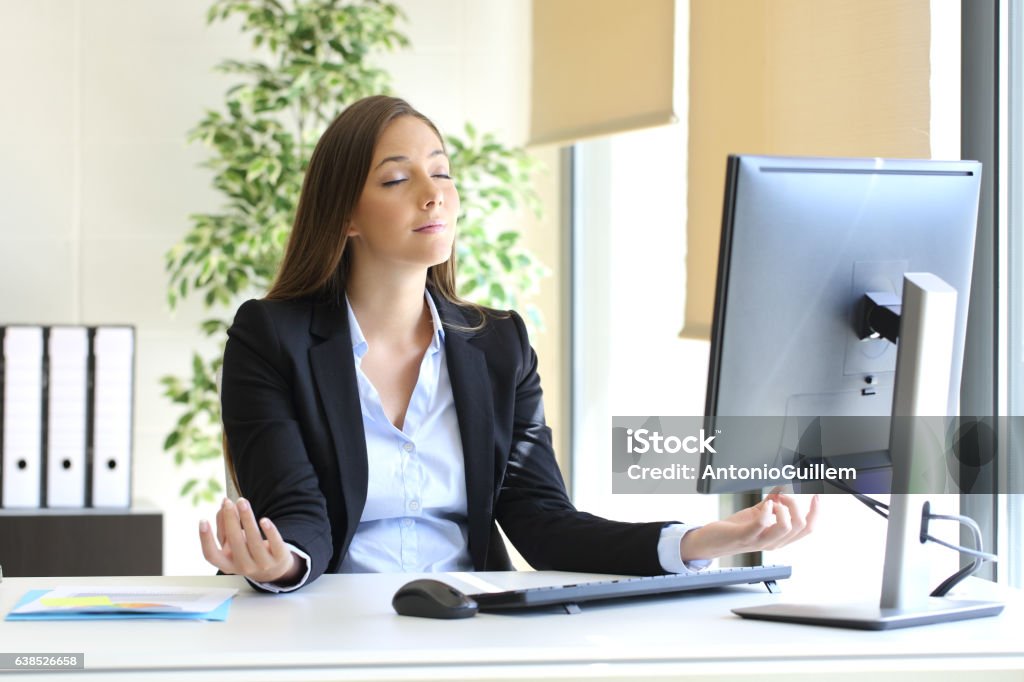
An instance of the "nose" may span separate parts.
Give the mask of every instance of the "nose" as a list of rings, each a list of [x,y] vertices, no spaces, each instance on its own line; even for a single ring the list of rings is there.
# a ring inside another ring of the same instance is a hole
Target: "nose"
[[[432,208],[440,206],[444,203],[443,190],[432,178],[428,178],[425,182],[423,186],[421,199],[422,207],[426,209]]]

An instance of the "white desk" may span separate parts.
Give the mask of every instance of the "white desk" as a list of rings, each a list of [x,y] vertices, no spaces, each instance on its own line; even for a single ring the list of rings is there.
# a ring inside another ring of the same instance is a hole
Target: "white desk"
[[[0,610],[5,615],[26,591],[66,584],[237,585],[240,589],[225,623],[177,621],[0,622],[0,653],[84,653],[86,670],[57,673],[0,671],[0,681],[107,680],[226,681],[235,680],[459,680],[668,679],[688,676],[717,680],[756,677],[782,680],[861,679],[870,673],[872,682],[953,679],[972,682],[982,677],[1024,681],[1024,602],[1015,592],[1001,617],[888,632],[862,632],[740,620],[729,608],[793,598],[800,588],[795,579],[782,582],[784,595],[771,595],[759,586],[603,605],[587,604],[579,615],[550,612],[508,615],[482,614],[467,620],[437,621],[397,616],[390,607],[390,596],[413,575],[377,574],[348,576],[328,574],[297,594],[274,596],[254,593],[237,577],[55,578],[13,578],[0,583]],[[482,573],[487,580],[510,588],[579,579],[579,574],[539,573]]]

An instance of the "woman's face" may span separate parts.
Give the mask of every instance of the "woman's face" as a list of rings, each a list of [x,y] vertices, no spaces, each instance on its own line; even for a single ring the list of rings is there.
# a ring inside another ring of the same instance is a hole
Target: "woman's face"
[[[349,235],[354,257],[360,266],[408,266],[426,268],[446,261],[451,254],[460,202],[450,171],[449,161],[437,136],[427,124],[413,116],[403,116],[391,122],[383,131],[376,146],[365,185],[351,218]]]

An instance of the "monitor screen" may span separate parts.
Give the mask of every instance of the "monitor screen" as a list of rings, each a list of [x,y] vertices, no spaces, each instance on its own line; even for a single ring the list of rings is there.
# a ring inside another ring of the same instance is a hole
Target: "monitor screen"
[[[802,458],[829,457],[861,468],[867,477],[886,474],[897,346],[886,339],[862,339],[857,331],[865,293],[872,292],[901,296],[904,272],[931,272],[958,291],[948,414],[957,413],[980,184],[980,163],[968,161],[808,158],[745,156],[729,157],[711,344],[706,414],[719,427],[733,417],[742,428],[720,429],[717,452],[703,454],[701,465],[750,467],[794,464]],[[700,478],[699,489],[706,493],[733,492],[763,487],[782,481]],[[881,492],[876,481],[868,492]]]

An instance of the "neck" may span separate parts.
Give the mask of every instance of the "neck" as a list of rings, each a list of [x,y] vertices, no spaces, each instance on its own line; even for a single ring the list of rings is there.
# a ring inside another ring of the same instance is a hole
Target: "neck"
[[[402,277],[398,276],[389,278],[371,277],[354,267],[346,284],[346,293],[353,311],[368,342],[380,339],[400,343],[416,340],[422,333],[425,318],[429,322],[429,313],[425,305],[424,294],[426,283],[426,272],[422,271]]]

